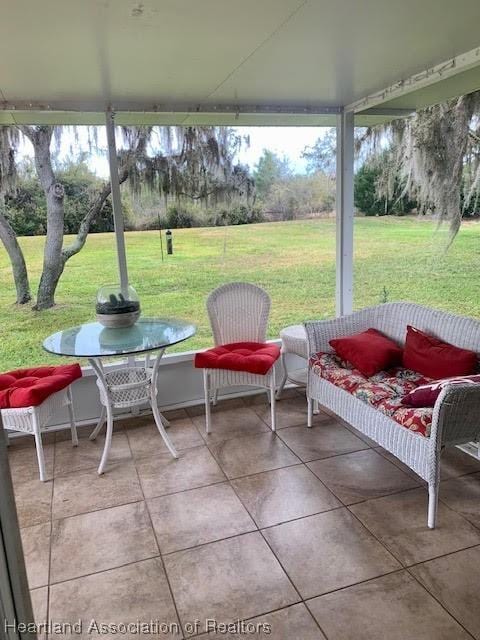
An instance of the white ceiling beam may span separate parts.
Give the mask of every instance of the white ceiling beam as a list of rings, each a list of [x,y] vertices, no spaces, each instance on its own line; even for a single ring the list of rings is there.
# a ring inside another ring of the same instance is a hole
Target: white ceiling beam
[[[413,92],[451,77],[480,65],[480,46],[476,48],[447,60],[441,63],[399,81],[388,87],[366,96],[346,106],[344,110],[356,113],[377,107],[383,103]]]
[[[40,111],[44,112],[67,111],[86,113],[99,112],[104,112],[109,109],[119,113],[127,113],[131,112],[138,113],[175,113],[198,114],[240,114],[321,115],[335,115],[342,112],[342,106],[280,105],[270,104],[264,105],[245,104],[241,105],[229,104],[190,104],[186,103],[170,104],[154,104],[142,102],[134,102],[110,104],[106,105],[99,101],[87,102],[83,100],[76,101],[56,101],[52,103],[30,102],[10,102],[6,101],[0,102],[0,110],[12,112],[19,111]]]

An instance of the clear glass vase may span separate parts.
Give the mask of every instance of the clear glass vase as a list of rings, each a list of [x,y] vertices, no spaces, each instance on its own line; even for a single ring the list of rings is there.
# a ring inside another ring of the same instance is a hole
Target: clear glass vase
[[[97,291],[96,310],[97,321],[107,328],[122,328],[133,326],[140,316],[140,304],[138,296],[134,288],[130,285],[125,289],[118,285],[107,285],[102,287]]]

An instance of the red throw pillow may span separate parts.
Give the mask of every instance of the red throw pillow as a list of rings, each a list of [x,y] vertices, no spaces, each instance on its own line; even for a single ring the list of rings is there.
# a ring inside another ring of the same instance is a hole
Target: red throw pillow
[[[370,328],[364,332],[343,338],[333,339],[329,343],[339,357],[351,364],[366,377],[370,377],[383,370],[391,368],[399,364],[402,358],[402,350],[396,343],[385,336],[374,328]]]
[[[436,381],[418,387],[402,398],[402,404],[412,407],[424,408],[425,407],[433,407],[441,391],[449,384],[480,384],[480,375],[471,375],[473,376],[454,377]]]
[[[403,366],[407,368],[437,380],[455,376],[466,376],[476,372],[478,364],[477,354],[475,352],[460,348],[445,342],[435,337],[425,333],[411,326],[408,326],[406,340],[403,355]]]

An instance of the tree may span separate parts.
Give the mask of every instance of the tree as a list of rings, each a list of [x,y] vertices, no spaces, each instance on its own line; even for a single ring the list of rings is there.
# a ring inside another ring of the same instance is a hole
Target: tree
[[[368,129],[363,141],[373,147],[373,153],[386,153],[387,160],[383,165],[382,176],[377,183],[379,196],[390,197],[397,184],[402,184],[403,194],[416,201],[423,211],[432,211],[437,215],[439,222],[448,221],[450,230],[449,247],[453,241],[460,227],[463,214],[476,196],[480,182],[480,90],[419,111],[408,119],[393,121],[388,127]],[[388,145],[385,152],[386,141]]]
[[[15,232],[5,216],[5,196],[14,190],[16,181],[15,150],[19,138],[17,129],[6,127],[0,127],[0,238],[5,247],[11,263],[16,290],[16,302],[21,305],[31,301],[31,296],[27,269],[23,253],[17,239]]]
[[[144,187],[157,191],[165,197],[187,198],[204,201],[227,198],[233,193],[252,193],[253,183],[245,169],[233,163],[232,154],[242,140],[227,128],[205,127],[170,128],[130,127],[122,129],[124,143],[119,152],[119,180],[122,185],[128,178],[131,189],[138,192]],[[63,245],[66,222],[66,192],[61,173],[54,166],[51,147],[53,138],[59,140],[63,132],[62,127],[42,126],[1,127],[0,148],[0,237],[10,257],[17,294],[17,302],[26,303],[31,299],[27,268],[13,228],[9,222],[5,210],[5,195],[15,191],[15,152],[20,135],[29,140],[33,146],[35,171],[45,198],[46,206],[46,232],[42,272],[37,292],[35,310],[51,308],[55,302],[55,292],[66,263],[84,247],[90,229],[104,209],[111,192],[110,182],[106,181],[97,186],[90,194],[81,218],[76,225],[75,238],[67,245]]]
[[[416,208],[417,204],[406,195],[404,187],[399,181],[396,175],[392,185],[386,185],[384,181],[386,176],[385,165],[389,161],[388,154],[382,153],[381,154],[364,162],[355,174],[354,181],[354,203],[356,208],[366,215],[404,215]]]
[[[23,162],[17,172],[17,179],[15,191],[7,195],[5,201],[5,214],[17,236],[44,235],[46,231],[46,224],[47,214],[45,197],[32,165],[28,162]],[[57,178],[64,185],[65,193],[65,207],[64,230],[65,234],[75,234],[87,208],[93,195],[101,186],[104,182],[92,172],[84,161],[75,162],[70,160],[57,169]],[[113,223],[111,202],[107,199],[100,213],[90,226],[90,232],[112,232],[114,227]]]
[[[291,171],[286,159],[282,159],[273,152],[265,148],[262,155],[258,161],[254,171],[254,176],[256,193],[261,200],[265,201],[270,194],[271,189],[274,183],[290,175]]]
[[[335,186],[331,179],[321,172],[309,175],[296,175],[287,177],[277,181],[272,185],[269,196],[265,204],[268,210],[281,214],[283,220],[295,219],[298,215],[306,216],[325,211],[332,211],[335,201]]]
[[[370,163],[364,163],[356,173],[354,180],[354,203],[356,208],[361,212],[367,215],[379,215],[382,211],[382,203],[379,201],[376,182],[380,174],[380,169],[374,166]]]
[[[329,176],[334,177],[336,172],[336,131],[335,127],[330,127],[325,132],[323,136],[318,138],[312,146],[306,146],[301,155],[307,162],[307,171],[310,173],[321,172]]]

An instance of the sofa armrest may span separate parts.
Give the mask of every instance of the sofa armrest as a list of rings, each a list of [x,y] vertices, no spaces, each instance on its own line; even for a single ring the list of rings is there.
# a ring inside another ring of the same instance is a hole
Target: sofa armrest
[[[436,401],[433,412],[431,434],[432,443],[437,448],[478,440],[480,436],[480,384],[454,384],[446,386],[442,391]]]
[[[336,338],[348,336],[366,330],[372,326],[372,321],[370,315],[363,310],[349,315],[327,320],[319,321],[308,321],[304,323],[307,337],[309,355],[321,352],[331,352],[334,350],[329,346],[329,341]]]

